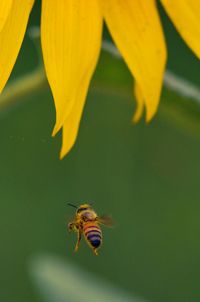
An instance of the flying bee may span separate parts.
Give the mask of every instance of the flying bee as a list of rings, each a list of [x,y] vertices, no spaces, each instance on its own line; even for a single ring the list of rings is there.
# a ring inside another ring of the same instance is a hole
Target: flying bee
[[[69,231],[73,231],[77,232],[78,236],[77,241],[75,248],[75,252],[78,251],[79,246],[82,235],[83,233],[86,241],[92,249],[95,255],[98,255],[97,251],[100,247],[102,243],[102,232],[99,224],[103,224],[107,226],[112,226],[113,224],[112,220],[110,217],[106,216],[98,216],[91,206],[91,205],[87,204],[83,204],[78,207],[72,204],[68,203],[68,205],[69,205],[76,208],[76,214],[73,221],[68,224],[68,227]]]

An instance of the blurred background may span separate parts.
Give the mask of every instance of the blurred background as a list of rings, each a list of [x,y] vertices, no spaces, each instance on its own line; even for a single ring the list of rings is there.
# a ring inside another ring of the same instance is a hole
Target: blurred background
[[[15,105],[4,107],[0,112],[0,190],[1,194],[0,213],[0,298],[1,302],[80,301],[89,301],[90,293],[95,292],[92,301],[140,301],[140,296],[144,301],[159,302],[184,302],[200,300],[199,274],[200,262],[200,225],[199,220],[200,202],[200,105],[192,99],[183,97],[164,87],[157,116],[147,126],[143,120],[134,126],[131,121],[135,106],[132,95],[132,79],[123,61],[116,58],[106,51],[102,51],[100,60],[90,88],[77,141],[70,153],[60,162],[59,153],[61,142],[61,134],[51,139],[51,133],[55,120],[55,111],[49,87],[46,83],[38,89],[17,100]],[[74,254],[73,250],[76,240],[76,234],[69,234],[66,229],[66,225],[74,215],[74,209],[67,206],[67,202],[78,204],[86,201],[94,203],[94,207],[98,214],[111,214],[117,224],[111,229],[103,228],[104,241],[98,257],[94,256],[83,239],[78,253]],[[200,87],[200,63],[183,42],[160,6],[161,15],[168,47],[168,69]],[[38,54],[31,37],[27,33],[21,51],[9,82],[10,86],[21,76],[33,71],[38,61]],[[40,15],[40,1],[36,1],[28,26],[39,25]],[[110,39],[105,28],[104,39]],[[103,292],[105,288],[110,289],[109,295]],[[100,300],[101,294],[106,294]]]

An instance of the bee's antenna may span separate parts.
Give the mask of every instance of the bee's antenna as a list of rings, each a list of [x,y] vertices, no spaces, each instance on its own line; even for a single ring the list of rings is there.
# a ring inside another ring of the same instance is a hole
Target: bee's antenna
[[[67,203],[68,205],[73,207],[77,209],[78,207],[76,205],[69,203]]]

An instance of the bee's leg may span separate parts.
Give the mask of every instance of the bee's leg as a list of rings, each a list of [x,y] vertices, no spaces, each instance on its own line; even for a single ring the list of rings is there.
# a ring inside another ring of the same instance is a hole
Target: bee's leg
[[[72,222],[71,222],[69,223],[68,224],[68,230],[71,231],[76,231],[76,223]]]
[[[95,255],[98,255],[97,249],[93,248],[93,251]]]
[[[78,237],[77,242],[75,248],[75,252],[79,251],[78,250],[81,238],[81,231],[79,228],[78,233]]]

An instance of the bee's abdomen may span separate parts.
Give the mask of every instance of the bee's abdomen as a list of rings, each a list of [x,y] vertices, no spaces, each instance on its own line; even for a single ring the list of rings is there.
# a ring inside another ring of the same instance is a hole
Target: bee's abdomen
[[[92,222],[87,222],[84,226],[83,228],[84,232],[86,238],[89,242],[94,248],[98,248],[101,245],[102,241],[102,233],[100,228],[96,223]]]

